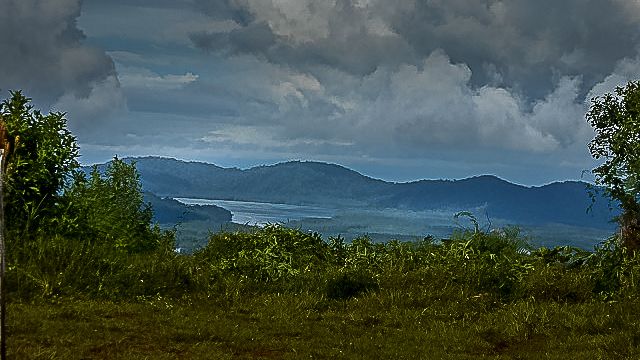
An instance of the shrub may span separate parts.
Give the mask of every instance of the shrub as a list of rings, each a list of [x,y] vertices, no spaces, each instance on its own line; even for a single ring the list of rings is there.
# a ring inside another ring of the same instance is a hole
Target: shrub
[[[520,298],[530,298],[540,301],[571,302],[583,302],[593,298],[594,283],[590,273],[587,269],[579,268],[568,268],[560,263],[539,263],[535,265],[535,270],[528,273],[519,283]]]
[[[369,291],[376,290],[380,287],[372,275],[364,271],[354,270],[341,270],[327,281],[325,292],[328,299],[335,300],[344,300],[352,298]]]
[[[233,233],[224,232],[211,235],[208,243],[205,247],[194,254],[198,262],[210,270],[212,275],[220,277],[230,275],[242,276],[257,282],[273,282],[288,279],[304,273],[318,270],[324,266],[329,256],[329,247],[317,233],[307,233],[277,225],[269,225],[252,233],[237,232]]]
[[[134,163],[129,164],[115,157],[107,166],[103,176],[94,165],[88,178],[83,174],[77,174],[72,185],[66,194],[72,205],[77,217],[77,222],[80,227],[78,236],[88,238],[107,243],[116,248],[132,253],[150,251],[160,248],[171,249],[175,246],[172,234],[161,230],[152,223],[153,214],[151,206],[144,202],[142,189],[137,171]]]

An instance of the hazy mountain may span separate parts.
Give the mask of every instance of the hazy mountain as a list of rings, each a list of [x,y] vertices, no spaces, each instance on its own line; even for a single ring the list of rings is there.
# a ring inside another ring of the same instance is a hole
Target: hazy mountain
[[[490,217],[510,220],[515,223],[528,224],[554,223],[595,228],[613,228],[609,221],[613,215],[609,210],[609,202],[601,196],[597,198],[590,213],[586,212],[592,203],[587,191],[587,183],[572,181],[560,182],[538,187],[529,187],[513,184],[494,176],[487,175],[458,180],[424,180],[406,183],[393,183],[371,178],[341,166],[327,163],[295,161],[247,169],[225,168],[210,164],[155,157],[143,157],[126,160],[135,161],[145,190],[162,197],[185,197],[282,203],[301,205],[308,204],[338,207],[391,208],[414,210],[445,209],[459,211],[479,208]]]
[[[234,168],[223,168],[210,164],[195,162],[185,162],[171,159],[152,157],[126,159],[135,161],[144,189],[160,196],[177,197],[186,197],[300,204],[334,204],[339,199],[342,206],[367,205],[377,196],[392,188],[392,184],[370,178],[353,171],[337,165],[311,162],[291,162],[242,170]]]
[[[594,204],[588,193],[588,183],[573,181],[558,182],[538,187],[527,187],[510,183],[497,177],[484,175],[461,180],[427,180],[396,185],[397,191],[389,198],[384,201],[383,205],[396,208],[418,209],[423,210],[428,209],[447,208],[457,210],[475,207],[483,207],[488,216],[505,219],[524,224],[555,223],[593,227],[612,228],[610,221],[614,214],[609,210],[609,201],[601,196],[597,196]]]

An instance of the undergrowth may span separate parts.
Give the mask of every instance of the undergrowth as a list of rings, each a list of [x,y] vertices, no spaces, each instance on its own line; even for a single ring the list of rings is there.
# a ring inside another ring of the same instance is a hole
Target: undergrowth
[[[137,297],[152,297],[215,296],[234,293],[311,292],[328,299],[347,299],[372,291],[382,291],[386,289],[432,286],[448,297],[474,295],[491,298],[503,304],[528,298],[543,301],[578,302],[621,299],[636,296],[640,286],[640,258],[617,247],[614,238],[602,244],[592,252],[566,247],[532,249],[515,227],[496,231],[460,230],[447,240],[437,241],[430,237],[417,242],[390,241],[385,243],[375,243],[365,236],[350,241],[337,237],[324,241],[320,235],[276,225],[269,225],[251,232],[224,232],[211,234],[207,245],[193,254],[177,254],[168,246],[141,253],[130,253],[101,243],[56,236],[49,238],[43,236],[10,245],[8,279],[10,298],[30,301],[60,297],[85,297],[109,300],[130,300]]]
[[[169,247],[161,247],[149,252],[132,253],[100,243],[62,237],[38,238],[12,246],[8,271],[9,319],[21,319],[9,327],[15,347],[9,347],[15,356],[58,358],[292,358],[306,357],[389,358],[424,358],[420,354],[427,350],[434,358],[469,358],[485,356],[536,358],[544,348],[547,357],[614,358],[637,356],[640,338],[631,335],[637,332],[640,283],[640,258],[617,247],[614,237],[590,252],[568,247],[532,249],[515,227],[497,231],[461,230],[441,242],[429,237],[420,241],[375,243],[365,236],[348,242],[339,236],[325,241],[319,235],[272,224],[250,232],[223,232],[210,235],[208,245],[191,255],[177,254]],[[99,338],[80,338],[62,323],[81,330],[88,326],[102,330]],[[43,330],[33,330],[38,318],[43,319]],[[49,336],[52,331],[63,335],[64,341]],[[106,350],[115,345],[123,346],[126,351]],[[586,339],[591,339],[588,346],[579,345]]]

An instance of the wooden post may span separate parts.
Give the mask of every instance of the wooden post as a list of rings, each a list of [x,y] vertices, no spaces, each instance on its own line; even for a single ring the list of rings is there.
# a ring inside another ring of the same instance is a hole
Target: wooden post
[[[6,360],[6,290],[5,275],[6,265],[5,242],[5,228],[4,205],[4,180],[6,156],[9,155],[4,153],[4,149],[0,149],[0,360]]]

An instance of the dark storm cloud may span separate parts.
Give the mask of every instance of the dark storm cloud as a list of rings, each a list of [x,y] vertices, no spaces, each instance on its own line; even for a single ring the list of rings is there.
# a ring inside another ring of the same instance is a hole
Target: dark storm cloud
[[[190,0],[83,0],[82,5],[83,7],[88,4],[102,4],[110,6],[119,5],[123,5],[135,7],[144,7],[167,8],[180,9],[186,6],[190,6],[193,2]]]
[[[333,67],[358,76],[370,74],[379,66],[418,65],[435,50],[442,49],[454,63],[465,63],[472,71],[471,84],[477,87],[488,84],[511,88],[524,94],[528,101],[542,98],[550,92],[562,76],[582,76],[581,96],[612,72],[619,60],[637,55],[640,36],[640,10],[637,3],[619,0],[591,1],[586,0],[544,1],[521,0],[507,1],[483,0],[396,1],[356,0],[321,1],[308,0],[267,2],[255,0],[197,1],[210,9],[208,13],[219,18],[234,13],[244,13],[241,21],[235,20],[242,27],[225,33],[196,33],[191,36],[193,43],[203,49],[236,55],[242,53],[258,55],[270,61],[307,71],[312,64]]]
[[[205,49],[212,49],[229,54],[250,53],[263,54],[270,53],[269,49],[275,45],[277,41],[276,37],[271,31],[268,25],[264,23],[255,23],[230,32],[216,33],[205,33],[203,32],[191,34],[190,38],[196,46]]]
[[[86,98],[90,96],[95,83],[105,81],[110,77],[115,79],[114,63],[102,50],[83,45],[84,34],[76,27],[76,20],[80,13],[80,0],[0,0],[0,49],[2,50],[0,58],[0,89],[4,92],[14,89],[23,89],[27,95],[36,99],[39,103],[50,105],[65,94],[80,98]]]
[[[488,64],[495,67],[502,77],[505,86],[516,86],[535,99],[544,96],[557,80],[558,75],[583,76],[583,93],[610,74],[619,60],[637,54],[640,36],[640,18],[637,10],[628,5],[633,2],[615,0],[601,1],[570,0],[562,1],[547,0],[539,1],[522,0],[506,1],[475,1],[453,0],[441,1],[417,2],[411,13],[397,13],[391,21],[392,27],[422,55],[426,55],[438,48],[443,49],[454,62],[465,62],[474,74],[473,83],[480,84],[488,82],[491,75],[482,69]]]
[[[285,11],[290,4],[282,3],[278,5],[247,1],[236,1],[236,7],[242,5],[246,12],[251,14],[249,22],[236,21],[241,27],[225,33],[200,32],[190,35],[194,45],[202,49],[224,53],[230,55],[251,54],[263,57],[271,62],[300,68],[307,71],[318,65],[339,69],[352,74],[363,75],[370,74],[382,65],[394,65],[408,61],[415,61],[414,52],[405,41],[394,34],[371,28],[368,23],[368,15],[349,1],[339,1],[335,4],[304,1],[299,1],[295,8],[301,4],[306,7],[304,12],[289,14]],[[221,2],[209,0],[207,4],[218,4]],[[379,22],[380,27],[386,25]]]
[[[244,7],[236,1],[232,0],[195,0],[194,2],[195,8],[218,20],[231,19],[239,24],[246,26],[255,20],[254,16]]]

